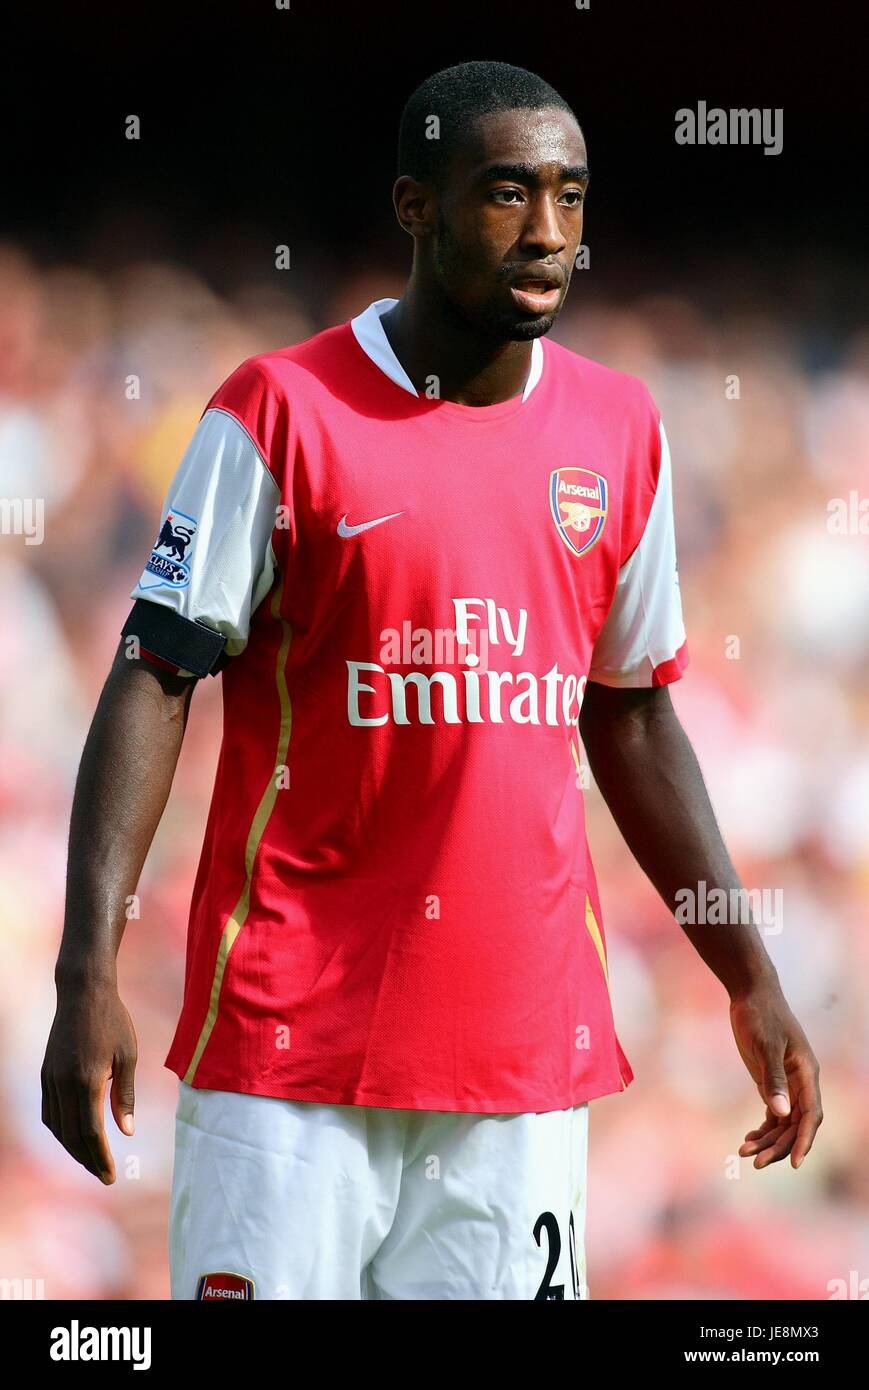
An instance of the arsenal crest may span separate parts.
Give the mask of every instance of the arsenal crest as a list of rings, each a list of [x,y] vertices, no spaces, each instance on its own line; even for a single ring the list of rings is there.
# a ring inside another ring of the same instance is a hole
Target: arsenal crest
[[[607,509],[608,484],[603,476],[590,470],[577,467],[565,467],[553,471],[550,480],[550,508],[557,530],[572,553],[577,556],[585,554],[599,539],[605,524]]]
[[[237,1301],[247,1301],[255,1298],[254,1281],[247,1277],[227,1272],[221,1272],[201,1275],[198,1282],[195,1298],[200,1301],[226,1300]]]

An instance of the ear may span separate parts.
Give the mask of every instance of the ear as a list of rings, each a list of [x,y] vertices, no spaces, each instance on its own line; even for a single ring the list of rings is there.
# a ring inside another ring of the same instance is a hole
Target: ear
[[[435,223],[436,215],[436,198],[429,186],[418,182],[405,174],[397,179],[393,189],[393,201],[397,218],[403,229],[416,239],[430,236]]]

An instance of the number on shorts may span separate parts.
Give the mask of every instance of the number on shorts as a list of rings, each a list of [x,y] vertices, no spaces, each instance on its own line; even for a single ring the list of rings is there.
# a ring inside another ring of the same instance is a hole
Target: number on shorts
[[[536,1243],[540,1248],[542,1229],[546,1229],[548,1241],[548,1258],[544,1275],[535,1297],[534,1301],[564,1300],[564,1284],[551,1286],[550,1281],[556,1269],[561,1250],[561,1238],[557,1219],[552,1212],[544,1212],[538,1218],[533,1231]]]
[[[545,1272],[534,1301],[565,1300],[565,1284],[552,1285],[550,1281],[556,1269],[561,1251],[561,1237],[557,1219],[552,1212],[544,1212],[538,1218],[533,1231],[536,1244],[540,1247],[542,1230],[546,1229],[548,1246],[548,1257]],[[568,1224],[568,1244],[573,1294],[575,1300],[580,1300],[581,1296],[579,1284],[574,1215],[571,1211]]]

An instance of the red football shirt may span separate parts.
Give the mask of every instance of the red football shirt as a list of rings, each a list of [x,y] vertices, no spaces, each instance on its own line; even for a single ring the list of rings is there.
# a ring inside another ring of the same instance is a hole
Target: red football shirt
[[[601,905],[585,836],[577,722],[586,681],[647,686],[677,679],[686,660],[677,578],[667,442],[654,404],[643,383],[538,339],[523,395],[481,409],[419,396],[390,348],[379,317],[395,300],[380,300],[352,322],[244,363],[211,399],[168,493],[158,538],[133,597],[163,603],[224,633],[231,660],[223,672],[224,738],[191,906],[183,1010],[166,1064],[194,1086],[321,1102],[472,1112],[524,1112],[566,1108],[627,1086],[633,1075],[614,1032]]]

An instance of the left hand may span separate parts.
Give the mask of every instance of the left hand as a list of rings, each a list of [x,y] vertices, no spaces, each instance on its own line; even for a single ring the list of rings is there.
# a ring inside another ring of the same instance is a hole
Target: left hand
[[[754,1168],[760,1169],[791,1155],[791,1167],[798,1168],[811,1148],[817,1130],[823,1120],[818,1063],[802,1029],[788,1006],[778,983],[774,981],[755,986],[732,999],[730,1007],[731,1024],[739,1052],[767,1107],[766,1118],[758,1129],[748,1132],[738,1152],[741,1157],[755,1155]]]

